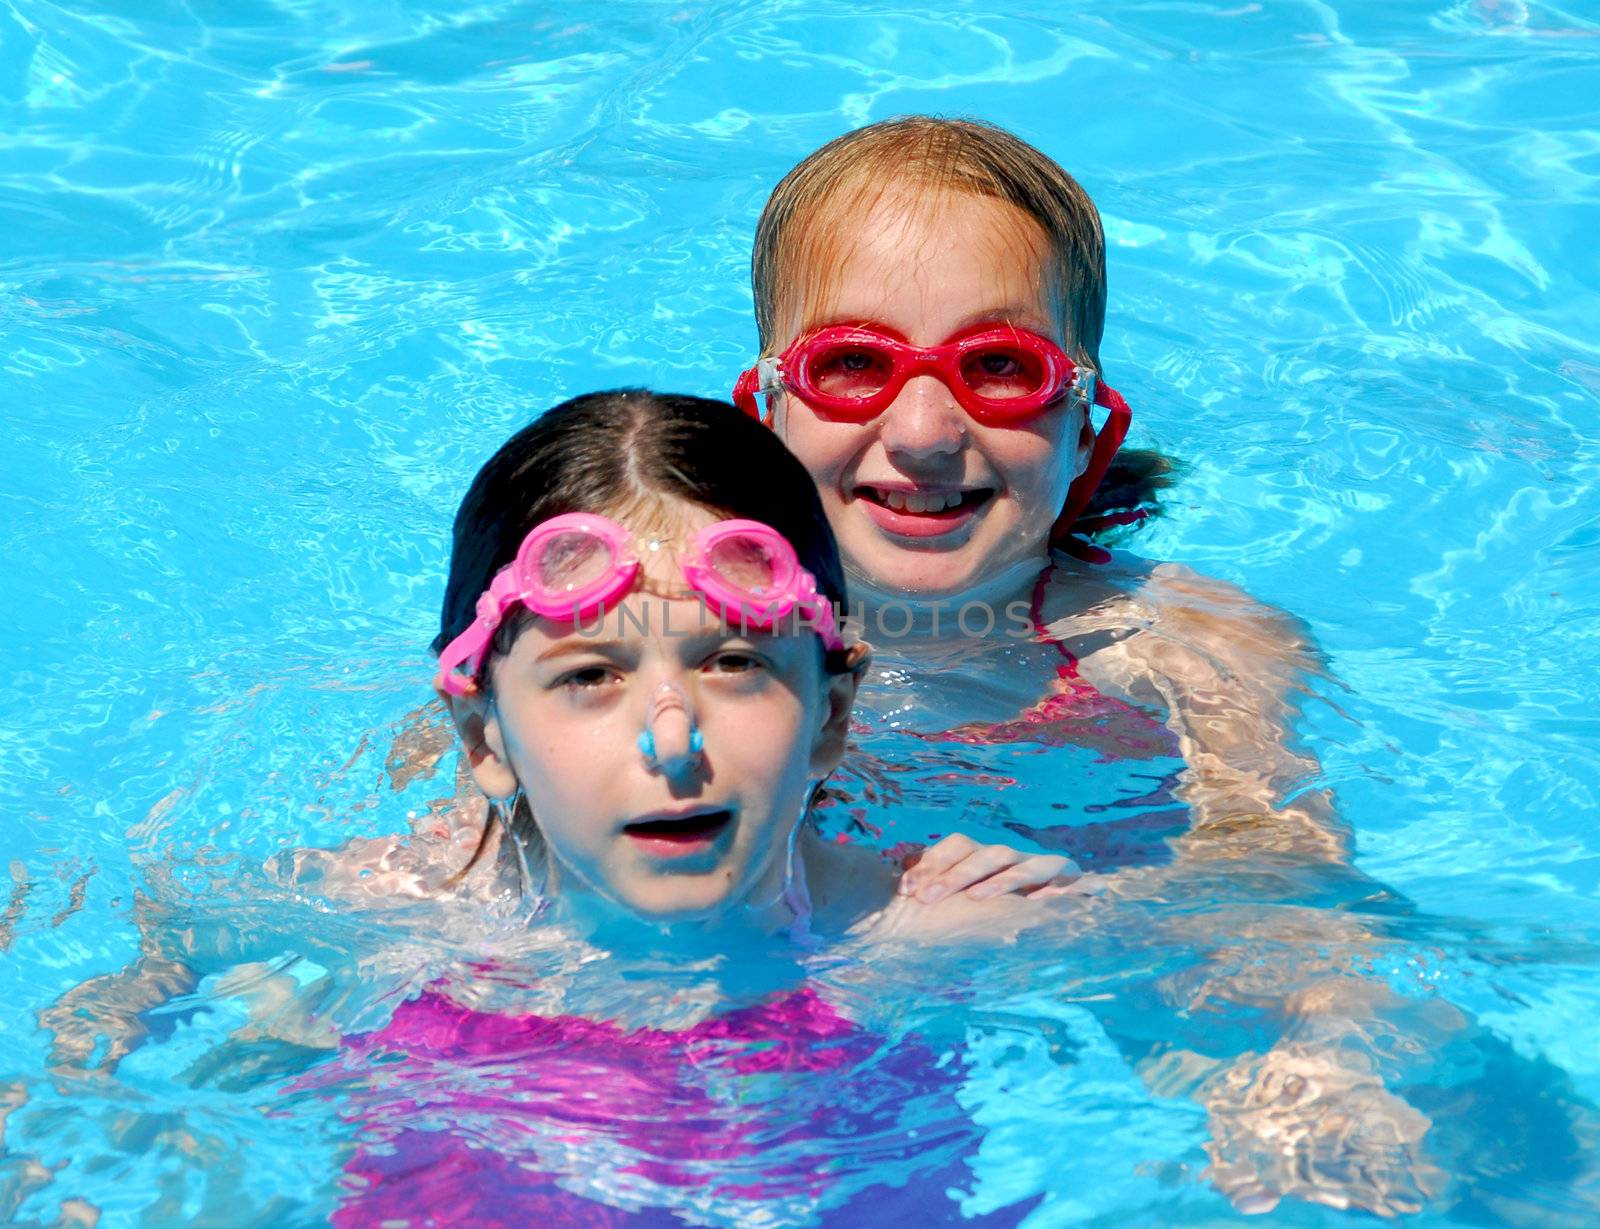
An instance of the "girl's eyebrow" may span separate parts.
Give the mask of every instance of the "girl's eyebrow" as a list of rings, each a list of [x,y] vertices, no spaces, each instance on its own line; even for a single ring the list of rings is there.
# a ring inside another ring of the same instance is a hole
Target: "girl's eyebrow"
[[[962,319],[954,332],[963,332],[977,325],[989,323],[1010,324],[1042,332],[1048,328],[1048,322],[1040,313],[1036,304],[1016,305],[1012,304],[993,308],[987,308],[970,314]]]
[[[890,328],[875,320],[869,315],[861,313],[833,313],[825,316],[808,319],[801,329],[802,334],[826,328],[872,326],[904,341],[904,338],[898,329]]]
[[[1043,333],[1050,327],[1049,322],[1040,312],[1037,304],[1009,304],[982,308],[963,317],[951,332],[952,336],[982,324],[990,323],[1011,324]],[[810,332],[830,327],[872,325],[902,340],[904,336],[899,330],[890,328],[861,313],[836,312],[810,320],[801,331]]]
[[[563,638],[539,653],[534,661],[541,662],[577,653],[590,653],[615,660],[636,655],[636,650],[630,651],[630,646],[625,642],[617,639],[603,640],[578,634],[574,634]]]
[[[576,632],[543,649],[534,660],[539,663],[573,654],[592,654],[617,662],[631,661],[639,657],[640,643],[636,640],[588,638]],[[782,639],[760,629],[740,630],[735,623],[727,629],[717,628],[698,633],[672,632],[668,640],[685,643],[691,655],[698,655],[714,648],[736,642],[754,646]]]

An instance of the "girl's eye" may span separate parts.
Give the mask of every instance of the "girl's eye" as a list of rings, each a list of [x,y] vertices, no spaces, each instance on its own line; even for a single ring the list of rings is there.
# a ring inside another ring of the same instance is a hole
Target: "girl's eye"
[[[887,383],[892,373],[892,363],[887,355],[865,348],[841,348],[828,349],[807,359],[807,370],[811,381],[816,390],[826,395],[846,397],[863,397],[873,394]]]
[[[762,669],[764,662],[753,654],[734,651],[726,651],[717,654],[707,662],[706,669],[710,672],[720,674],[748,674]]]
[[[615,671],[600,664],[578,668],[567,672],[556,680],[556,687],[577,691],[593,691],[605,686],[616,679]]]
[[[1045,379],[1044,369],[1036,358],[1025,351],[1002,347],[993,347],[979,350],[964,357],[961,366],[962,379],[969,389],[981,396],[996,399],[1029,395],[1041,388]]]

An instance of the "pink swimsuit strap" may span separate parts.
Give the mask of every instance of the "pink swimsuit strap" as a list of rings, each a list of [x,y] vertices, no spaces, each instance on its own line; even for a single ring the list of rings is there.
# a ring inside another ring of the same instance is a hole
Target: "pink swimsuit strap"
[[[1053,563],[1041,571],[1034,584],[1030,599],[1029,618],[1035,632],[1043,642],[1053,645],[1064,660],[1057,668],[1058,677],[1064,680],[1081,680],[1077,667],[1078,660],[1061,639],[1052,635],[1043,621],[1043,605],[1048,586],[1055,569]]]
[[[1155,761],[1182,757],[1174,732],[1144,709],[1100,691],[1080,675],[1078,657],[1044,622],[1043,607],[1054,565],[1043,569],[1033,587],[1029,615],[1038,640],[1057,649],[1056,679],[1049,693],[1013,719],[992,724],[972,723],[936,733],[904,731],[926,741],[982,746],[1024,743],[1098,750],[1102,761]],[[1047,827],[1031,827],[1015,820],[1004,827],[1047,848],[1063,851],[1094,871],[1125,865],[1161,863],[1171,858],[1168,838],[1188,829],[1189,811],[1173,794],[1179,779],[1175,771],[1158,777],[1135,777],[1155,782],[1144,796],[1121,799],[1119,807],[1137,808],[1131,815],[1117,811],[1115,818]],[[1107,811],[1106,807],[1085,806],[1086,815]],[[1015,784],[1013,779],[994,778],[996,785]]]
[[[1057,746],[1078,745],[1099,749],[1106,759],[1150,759],[1178,754],[1171,731],[1142,708],[1103,693],[1080,675],[1078,658],[1060,637],[1051,632],[1043,619],[1043,604],[1055,569],[1053,563],[1042,570],[1034,584],[1030,601],[1030,621],[1039,640],[1054,647],[1060,659],[1056,667],[1056,681],[1049,694],[1013,719],[991,724],[972,723],[936,733],[913,733],[925,740],[977,745],[1031,742]]]

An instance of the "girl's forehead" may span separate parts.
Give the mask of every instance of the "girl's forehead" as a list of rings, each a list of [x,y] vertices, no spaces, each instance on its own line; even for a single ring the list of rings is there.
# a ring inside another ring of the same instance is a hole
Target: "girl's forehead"
[[[623,507],[606,511],[601,514],[618,523],[640,542],[657,541],[666,543],[685,542],[696,532],[725,518],[702,506],[672,495],[650,493],[643,494]]]
[[[874,303],[896,297],[949,293],[943,283],[954,281],[975,311],[1048,316],[1050,248],[1044,229],[1031,215],[1007,201],[967,192],[938,189],[928,192],[860,192],[836,198],[800,227],[788,249],[776,300],[780,345],[807,329],[848,317],[873,316]]]

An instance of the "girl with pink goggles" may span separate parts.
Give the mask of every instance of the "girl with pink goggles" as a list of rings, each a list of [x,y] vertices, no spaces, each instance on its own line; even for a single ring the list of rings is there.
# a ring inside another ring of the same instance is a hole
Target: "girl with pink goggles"
[[[543,618],[579,624],[611,609],[636,585],[642,567],[631,532],[604,516],[571,512],[536,525],[523,540],[515,559],[496,574],[489,588],[478,598],[475,620],[441,651],[436,686],[451,696],[471,693],[495,634],[509,611],[520,605]],[[749,519],[720,521],[692,535],[679,563],[685,581],[726,624],[769,631],[797,612],[830,650],[843,648],[832,606],[819,592],[814,578],[800,565],[792,545],[772,527]],[[663,543],[650,540],[645,548],[656,551]]]
[[[757,397],[790,390],[822,418],[866,423],[888,408],[913,376],[934,374],[975,421],[986,426],[1021,426],[1068,397],[1085,405],[1098,404],[1110,412],[1098,434],[1088,465],[1071,487],[1059,524],[1070,526],[1086,508],[1128,431],[1132,410],[1116,390],[1098,381],[1095,371],[1080,369],[1052,339],[1012,326],[984,326],[931,348],[916,347],[873,324],[829,326],[804,334],[779,356],[764,358],[740,376],[731,399],[750,416],[762,419]]]

